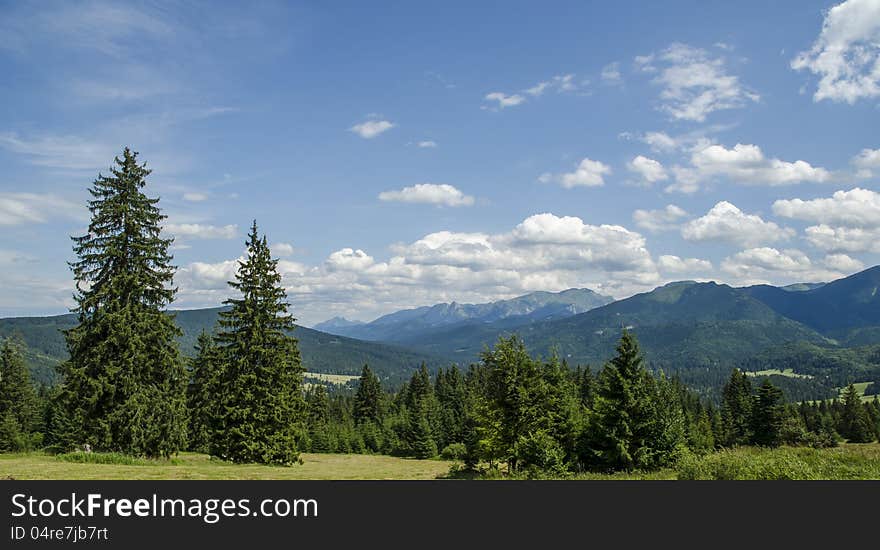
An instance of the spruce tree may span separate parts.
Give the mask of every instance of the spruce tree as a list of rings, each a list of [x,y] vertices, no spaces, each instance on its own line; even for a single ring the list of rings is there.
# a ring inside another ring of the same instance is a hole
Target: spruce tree
[[[657,462],[654,438],[656,434],[656,385],[652,376],[645,370],[641,353],[635,335],[625,330],[617,347],[617,354],[600,373],[592,421],[581,453],[584,461],[600,468],[612,470],[627,470],[653,467]]]
[[[842,409],[840,421],[840,434],[849,441],[855,443],[864,443],[874,441],[874,431],[871,418],[868,413],[867,409],[862,405],[860,396],[854,385],[851,382],[844,391]]]
[[[785,411],[782,401],[782,391],[771,383],[769,378],[765,378],[754,397],[754,402],[752,410],[752,430],[751,443],[761,446],[774,447],[781,445],[781,432],[783,425]]]
[[[191,451],[202,452],[209,452],[213,432],[216,423],[218,386],[219,382],[218,378],[221,367],[221,358],[211,335],[204,331],[198,337],[196,347],[196,356],[190,360],[190,381],[187,392],[187,402],[189,413],[188,436],[188,446]]]
[[[224,301],[231,309],[221,312],[216,340],[220,349],[223,367],[220,377],[218,424],[211,446],[212,454],[233,462],[290,465],[298,460],[297,440],[304,435],[306,410],[302,393],[303,371],[297,340],[288,334],[294,329],[294,319],[288,313],[288,305],[277,267],[278,260],[272,259],[266,236],[260,237],[255,221],[247,241],[247,258],[239,263],[235,281],[228,282],[241,296]]]
[[[747,375],[739,370],[734,368],[728,382],[722,390],[722,400],[721,415],[723,435],[721,443],[726,446],[746,445],[751,439],[752,418],[751,420],[753,400],[751,383]]]
[[[0,350],[0,422],[3,426],[0,430],[0,450],[19,451],[30,447],[30,434],[35,427],[38,419],[38,403],[37,396],[31,381],[29,370],[24,358],[23,343],[16,337],[5,339]]]
[[[186,432],[185,369],[179,355],[176,338],[179,334],[172,316],[165,311],[174,298],[172,258],[167,251],[173,240],[160,237],[161,224],[165,217],[157,206],[158,200],[143,193],[150,170],[137,162],[137,153],[125,148],[122,158],[117,157],[110,176],[99,175],[90,191],[93,198],[87,203],[92,216],[86,235],[72,238],[78,260],[71,264],[77,288],[75,297],[78,325],[65,333],[69,357],[60,367],[64,386],[60,396],[66,408],[67,426],[76,426],[76,433],[68,435],[79,444],[89,444],[95,449],[155,457],[172,455],[184,446]]]
[[[353,416],[356,423],[373,422],[380,423],[382,416],[382,391],[380,382],[378,378],[372,371],[368,365],[364,365],[355,397],[353,413]]]

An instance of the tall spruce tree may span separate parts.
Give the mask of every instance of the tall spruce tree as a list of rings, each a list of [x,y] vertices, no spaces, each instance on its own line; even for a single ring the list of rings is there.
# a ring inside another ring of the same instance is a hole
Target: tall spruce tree
[[[768,377],[763,382],[759,387],[754,398],[751,418],[752,424],[752,431],[751,442],[756,445],[770,447],[775,447],[781,444],[781,432],[785,413],[785,409],[782,403],[783,392],[771,383]]]
[[[617,354],[600,372],[593,414],[581,453],[585,464],[609,470],[644,468],[654,467],[658,461],[654,438],[657,434],[656,382],[643,366],[643,359],[636,337],[628,331],[624,331],[616,350]]]
[[[721,414],[723,436],[721,443],[726,446],[746,445],[751,440],[752,421],[751,417],[753,403],[751,382],[746,374],[734,368],[727,384],[723,387]]]
[[[374,422],[379,423],[382,418],[382,402],[383,396],[380,382],[378,378],[372,371],[366,363],[363,368],[354,402],[353,416],[356,423]]]
[[[288,305],[276,261],[271,256],[266,237],[261,237],[254,221],[247,242],[247,258],[239,263],[235,281],[228,282],[241,296],[223,302],[232,307],[220,314],[219,329],[216,339],[221,352],[223,368],[220,377],[218,421],[211,447],[212,454],[233,462],[289,465],[299,460],[297,442],[305,433],[306,409],[302,392],[303,371],[297,340],[288,334],[294,329],[294,319],[288,313]]]
[[[874,430],[871,417],[861,401],[861,397],[853,384],[851,382],[844,391],[842,408],[840,420],[840,434],[849,441],[855,443],[864,443],[874,441]]]
[[[88,204],[92,217],[86,234],[72,239],[78,260],[71,264],[77,287],[75,310],[79,324],[65,334],[70,358],[59,367],[64,386],[59,395],[65,404],[66,424],[77,429],[67,436],[78,444],[89,444],[96,449],[148,456],[169,456],[184,447],[186,434],[185,371],[175,339],[179,333],[172,316],[164,311],[174,298],[172,257],[167,251],[173,240],[160,237],[161,224],[165,217],[157,206],[158,200],[143,193],[150,170],[137,162],[137,154],[126,147],[121,158],[117,157],[110,176],[99,175],[90,191],[93,198]]]
[[[38,401],[24,356],[24,344],[18,337],[12,337],[5,340],[0,348],[0,450],[14,451],[25,450],[30,446],[30,434],[35,427],[38,419]]]

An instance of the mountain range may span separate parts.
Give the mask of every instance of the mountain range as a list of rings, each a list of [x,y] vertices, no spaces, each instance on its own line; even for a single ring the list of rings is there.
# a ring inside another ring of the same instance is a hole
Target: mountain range
[[[476,325],[484,328],[488,326],[505,330],[535,322],[569,317],[611,303],[613,298],[599,294],[589,289],[569,289],[561,292],[535,292],[511,299],[479,304],[444,303],[399,311],[380,317],[370,323],[362,323],[337,317],[313,326],[317,330],[365,340],[404,343],[419,342],[438,330],[460,329]]]
[[[346,322],[338,319],[315,326],[328,332],[299,327],[295,330],[308,371],[355,375],[366,362],[387,381],[402,381],[423,362],[431,368],[454,362],[464,366],[478,359],[480,352],[502,336],[515,333],[521,336],[532,353],[547,357],[554,352],[571,364],[600,366],[611,357],[622,330],[629,329],[636,334],[651,366],[681,373],[683,379],[697,385],[717,387],[733,366],[758,370],[780,367],[810,374],[810,378],[791,379],[790,384],[813,384],[827,392],[848,380],[880,380],[880,266],[825,284],[804,284],[781,287],[761,285],[738,288],[712,282],[679,281],[616,302],[587,289],[573,289],[558,293],[539,292],[508,300],[484,304],[441,304],[396,312],[367,323]],[[21,332],[30,349],[28,357],[39,379],[51,379],[52,366],[66,356],[62,331],[76,323],[73,315],[0,319],[0,336]],[[190,354],[199,331],[213,329],[220,308],[174,312],[182,330],[181,349]]]

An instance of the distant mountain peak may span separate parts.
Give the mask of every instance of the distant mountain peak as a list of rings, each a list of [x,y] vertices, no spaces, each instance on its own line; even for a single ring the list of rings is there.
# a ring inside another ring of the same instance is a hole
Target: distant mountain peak
[[[364,324],[362,321],[350,320],[341,316],[336,316],[322,322],[316,324],[312,327],[313,329],[335,334],[334,330],[348,328],[358,326]]]

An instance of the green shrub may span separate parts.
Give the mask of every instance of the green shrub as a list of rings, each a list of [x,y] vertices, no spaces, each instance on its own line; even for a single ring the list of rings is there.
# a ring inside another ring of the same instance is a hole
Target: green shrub
[[[85,452],[80,451],[56,455],[56,459],[66,462],[80,463],[99,464],[134,465],[140,466],[176,464],[180,462],[174,459],[162,460],[158,460],[139,458],[119,453],[105,453]]]
[[[813,480],[836,479],[880,479],[880,458],[870,449],[860,450],[849,445],[845,448],[830,448],[820,449],[804,447],[786,447],[774,449],[747,447],[723,450],[702,457],[693,455],[683,458],[677,468],[678,478],[692,480],[702,479],[719,480]]]
[[[465,443],[452,443],[443,448],[440,454],[443,459],[463,461],[467,454],[467,449]]]
[[[521,436],[514,447],[518,473],[530,477],[561,477],[569,474],[565,460],[565,453],[559,442],[544,431],[538,431],[525,436]]]

